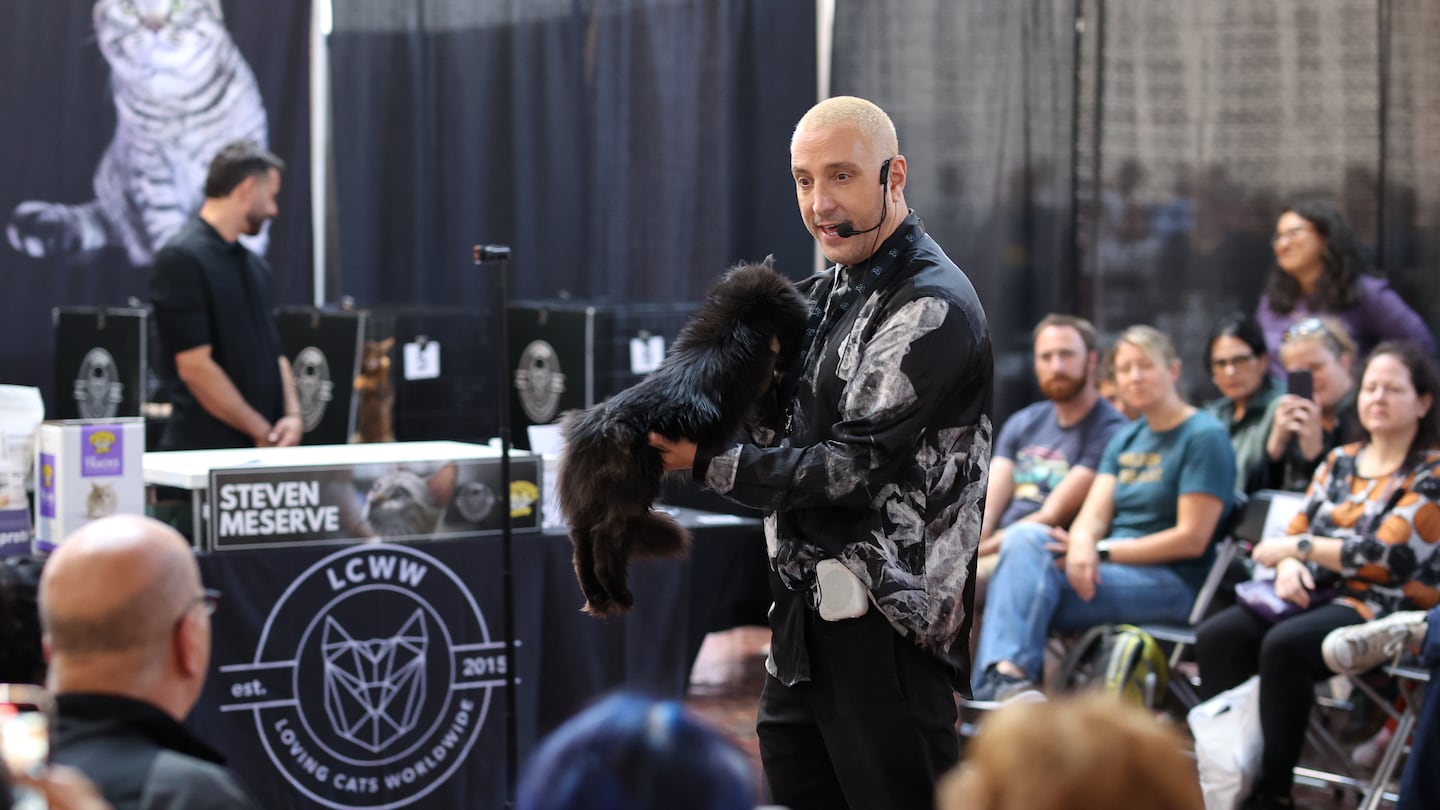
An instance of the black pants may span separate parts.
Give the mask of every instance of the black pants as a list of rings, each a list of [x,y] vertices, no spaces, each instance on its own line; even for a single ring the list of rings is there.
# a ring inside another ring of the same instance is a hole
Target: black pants
[[[1361,622],[1364,618],[1347,604],[1329,603],[1270,625],[1240,606],[1230,607],[1207,620],[1198,628],[1196,650],[1200,671],[1200,695],[1207,699],[1239,684],[1258,672],[1260,676],[1260,718],[1264,744],[1261,774],[1255,792],[1270,796],[1289,796],[1293,782],[1293,770],[1300,758],[1316,683],[1332,676],[1321,655],[1321,642],[1332,629]]]
[[[863,618],[829,623],[810,613],[805,624],[812,680],[790,687],[767,675],[759,706],[758,731],[762,761],[775,803],[799,810],[931,810],[938,777],[957,763],[959,754],[954,697],[955,670],[898,635],[873,605]]]

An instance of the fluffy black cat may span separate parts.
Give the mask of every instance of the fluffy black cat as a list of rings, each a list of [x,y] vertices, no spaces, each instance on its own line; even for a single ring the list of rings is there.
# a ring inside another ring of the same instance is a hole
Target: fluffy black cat
[[[672,438],[687,438],[702,446],[734,438],[752,414],[755,403],[771,382],[777,362],[782,369],[798,349],[809,311],[808,303],[787,279],[775,272],[768,258],[764,264],[742,264],[732,269],[709,293],[706,301],[678,335],[665,360],[650,376],[604,403],[565,415],[561,424],[565,440],[557,484],[558,502],[567,519],[574,550],[574,566],[589,614],[604,615],[623,613],[634,604],[626,582],[629,557],[678,556],[688,550],[689,533],[667,514],[654,512],[650,506],[659,494],[663,465],[659,452],[647,442],[650,431]],[[772,341],[780,346],[778,359],[772,348]]]

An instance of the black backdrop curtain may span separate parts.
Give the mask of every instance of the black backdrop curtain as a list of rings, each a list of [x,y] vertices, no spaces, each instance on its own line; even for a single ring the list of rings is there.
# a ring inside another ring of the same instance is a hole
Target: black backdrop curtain
[[[455,305],[488,314],[492,281],[469,265],[470,246],[480,241],[513,247],[511,286],[513,298],[576,298],[611,302],[697,300],[730,263],[772,253],[790,276],[804,276],[811,268],[811,242],[798,217],[787,169],[790,127],[814,100],[815,16],[812,0],[530,0],[509,2],[342,0],[336,4],[330,41],[341,284],[330,297],[351,296],[360,304]]]
[[[1030,328],[1047,310],[1070,311],[1089,317],[1108,335],[1143,321],[1169,332],[1185,360],[1186,384],[1198,400],[1217,395],[1203,366],[1204,340],[1215,320],[1231,310],[1253,311],[1272,257],[1268,240],[1284,201],[1322,195],[1339,206],[1393,284],[1435,329],[1440,312],[1440,141],[1433,136],[1440,127],[1440,6],[1426,0],[1275,0],[1025,0],[956,4],[935,0],[905,0],[884,4],[837,0],[832,91],[871,97],[892,112],[914,171],[909,198],[940,242],[976,282],[997,336],[997,416],[1035,397],[1028,353]]]
[[[1347,217],[1371,258],[1433,329],[1440,314],[1436,292],[1438,186],[1422,182],[1440,172],[1440,149],[1434,137],[1435,77],[1440,57],[1431,45],[1440,21],[1435,5],[1424,0],[1289,0],[1260,4],[1239,0],[1086,0],[1087,33],[1082,46],[1080,161],[1083,306],[1107,332],[1144,320],[1172,335],[1186,362],[1186,380],[1199,399],[1217,395],[1203,366],[1205,337],[1217,319],[1234,310],[1253,312],[1273,257],[1268,241],[1283,206],[1293,201],[1317,197],[1332,201]]]
[[[996,412],[999,418],[1038,396],[1030,369],[1030,329],[1048,311],[1073,311],[1071,208],[1073,161],[1074,10],[1069,0],[992,0],[958,3],[947,0],[907,0],[884,4],[852,0],[836,0],[831,92],[868,97],[887,110],[897,126],[901,150],[910,162],[907,198],[938,242],[972,279],[984,304],[994,336],[997,375]]]
[[[1381,262],[1393,285],[1415,306],[1434,332],[1440,328],[1440,136],[1440,55],[1435,48],[1440,39],[1440,5],[1430,0],[1392,0],[1383,3],[1382,30],[1388,47],[1381,60],[1386,112],[1382,146],[1385,157],[1381,174]]]
[[[77,204],[96,198],[93,186],[97,163],[114,136],[116,116],[109,85],[110,68],[98,49],[89,2],[12,2],[0,4],[0,158],[0,229],[7,223],[19,203],[30,200]],[[270,145],[289,165],[279,199],[280,215],[272,224],[267,256],[275,272],[276,303],[308,303],[313,295],[309,182],[309,4],[277,0],[227,0],[221,3],[226,27],[256,76],[268,116]],[[124,306],[132,296],[144,299],[148,271],[133,266],[123,249],[109,248],[87,254],[34,258],[13,250],[7,238],[0,237],[0,381],[41,387],[48,404],[68,391],[53,391],[51,307],[58,306]]]

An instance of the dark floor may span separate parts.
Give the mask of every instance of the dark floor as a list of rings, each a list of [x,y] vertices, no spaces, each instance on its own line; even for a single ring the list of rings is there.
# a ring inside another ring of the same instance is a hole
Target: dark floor
[[[744,627],[708,636],[697,658],[686,702],[691,709],[728,735],[749,755],[762,782],[755,725],[759,694],[763,684],[765,652],[770,640],[768,628]],[[1313,788],[1298,785],[1295,793],[1298,807],[1313,810],[1338,810],[1356,807],[1359,801],[1353,792],[1337,795],[1330,789]]]
[[[686,701],[687,706],[728,735],[750,756],[758,776],[760,772],[758,742],[755,729],[758,700],[765,676],[764,661],[770,638],[770,629],[761,627],[743,627],[708,635],[695,661]]]

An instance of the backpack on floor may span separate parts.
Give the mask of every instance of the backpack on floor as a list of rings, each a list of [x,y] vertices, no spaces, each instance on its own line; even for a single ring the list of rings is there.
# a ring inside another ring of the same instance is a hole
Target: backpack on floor
[[[1107,624],[1091,628],[1070,647],[1061,664],[1057,679],[1060,689],[1066,691],[1099,689],[1146,708],[1155,709],[1162,703],[1168,686],[1168,665],[1164,653],[1154,638],[1139,628],[1128,624]]]

